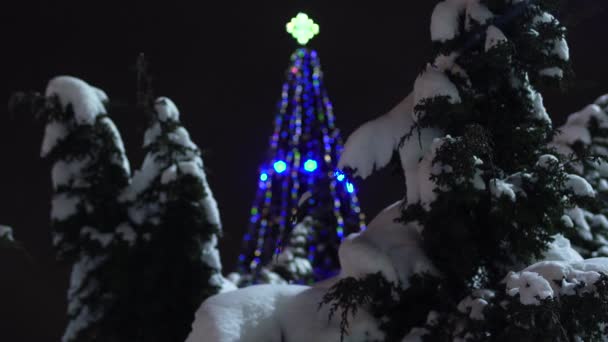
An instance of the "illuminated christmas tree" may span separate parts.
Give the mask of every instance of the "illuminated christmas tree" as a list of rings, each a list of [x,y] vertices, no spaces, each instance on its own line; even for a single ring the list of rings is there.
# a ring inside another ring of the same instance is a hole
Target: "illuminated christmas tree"
[[[298,272],[285,280],[295,282],[304,282],[323,279],[335,274],[340,269],[337,253],[340,242],[347,234],[364,229],[364,216],[360,210],[354,187],[343,174],[336,174],[336,165],[342,149],[342,141],[336,128],[332,105],[325,90],[318,52],[303,46],[319,32],[319,26],[305,14],[300,13],[287,24],[287,30],[302,46],[292,54],[274,124],[274,132],[270,140],[270,148],[266,160],[260,168],[257,194],[251,210],[250,226],[244,237],[244,249],[239,258],[239,273],[248,276],[248,283],[266,282],[260,275],[272,261],[282,236],[289,233],[293,226],[309,216],[315,229],[306,238],[307,257],[312,266],[310,274],[306,276]],[[290,247],[288,242],[282,247]]]

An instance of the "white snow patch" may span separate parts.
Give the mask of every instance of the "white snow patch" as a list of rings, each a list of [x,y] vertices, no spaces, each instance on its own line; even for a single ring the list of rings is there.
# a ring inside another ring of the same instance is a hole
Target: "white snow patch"
[[[56,121],[52,121],[46,124],[41,151],[40,157],[45,157],[56,147],[59,142],[67,137],[69,133],[65,125],[62,123]]]
[[[156,123],[146,130],[144,136],[144,141],[143,146],[144,148],[148,146],[154,142],[159,138],[162,133],[162,131],[160,123],[156,122]]]
[[[122,223],[116,228],[116,232],[119,237],[124,241],[125,241],[130,245],[128,246],[133,246],[135,243],[137,238],[137,234],[130,224],[126,223]]]
[[[437,274],[436,270],[421,248],[420,237],[417,225],[413,223],[405,225],[395,221],[401,214],[401,200],[388,207],[376,216],[368,226],[367,230],[349,235],[339,247],[339,257],[342,270],[340,277],[352,277],[361,278],[379,272],[389,281],[400,282],[406,289],[409,285],[409,279],[411,275],[425,272],[433,274]]]
[[[569,46],[568,46],[567,42],[564,38],[560,38],[555,40],[553,50],[550,52],[557,56],[561,59],[567,62],[570,58]]]
[[[164,170],[161,176],[161,184],[167,184],[173,182],[178,179],[177,178],[177,166],[174,164]]]
[[[386,166],[390,161],[394,151],[397,150],[400,141],[409,131],[413,124],[412,118],[413,106],[413,94],[410,94],[395,107],[386,114],[376,119],[366,123],[360,127],[348,137],[338,164],[338,169],[350,168],[354,170],[354,175],[362,178],[366,178],[376,170]]]
[[[70,186],[76,188],[88,186],[80,177],[85,167],[89,165],[91,161],[90,157],[86,156],[84,158],[67,162],[62,160],[57,161],[53,166],[51,172],[54,189],[58,189],[61,186]]]
[[[591,229],[585,218],[587,212],[579,207],[575,207],[566,210],[565,214],[574,222],[577,228],[577,231],[580,236],[586,240],[592,240],[593,236],[591,232]]]
[[[190,136],[188,132],[185,128],[180,126],[173,131],[167,134],[168,138],[173,142],[177,144],[190,149],[196,150],[198,149],[196,145],[191,141]]]
[[[444,42],[453,39],[460,34],[459,30],[460,16],[464,11],[466,6],[466,1],[460,1],[446,0],[438,3],[435,7],[432,14],[430,27],[431,33],[431,39],[434,41]]]
[[[559,78],[563,78],[564,74],[563,70],[561,68],[557,67],[550,67],[548,68],[540,69],[539,74],[543,76]]]
[[[570,262],[558,261],[543,261],[532,265],[520,272],[510,272],[504,281],[507,285],[507,293],[512,296],[519,294],[521,303],[525,305],[536,305],[541,304],[539,300],[566,295],[576,295],[574,288],[582,285],[581,293],[591,292],[595,289],[593,285],[600,277],[600,273],[608,274],[608,258],[596,258],[579,261]]]
[[[414,131],[412,135],[405,139],[403,145],[399,150],[399,154],[403,170],[404,170],[407,194],[406,195],[407,203],[411,204],[419,202],[423,193],[430,196],[425,196],[425,202],[432,198],[433,194],[430,194],[435,187],[434,183],[430,181],[430,172],[438,172],[442,165],[432,165],[432,156],[440,146],[440,144],[452,138],[445,135],[440,130],[431,128],[424,128],[419,131]],[[436,141],[437,138],[442,140]]]
[[[98,284],[96,280],[86,281],[84,280],[90,273],[94,271],[105,261],[105,257],[101,256],[96,257],[84,256],[80,257],[73,266],[70,278],[70,286],[68,290],[68,314],[76,317],[69,321],[68,325],[62,338],[62,342],[73,341],[75,336],[83,329],[102,317],[103,313],[102,309],[97,308],[94,312],[91,307],[81,301],[98,289]]]
[[[85,124],[90,125],[94,124],[95,120],[98,115],[107,113],[102,101],[107,101],[107,96],[97,88],[92,87],[80,79],[69,76],[58,76],[49,81],[45,93],[47,97],[57,96],[64,110],[71,104],[74,112],[76,122],[81,125]]]
[[[510,272],[506,279],[507,287],[507,293],[511,296],[520,295],[520,302],[525,305],[539,305],[541,300],[554,297],[554,293],[549,282],[537,273],[533,272],[523,271],[518,273]]]
[[[78,204],[80,203],[80,199],[77,197],[70,196],[65,193],[54,194],[51,205],[51,219],[61,221],[65,220],[71,216],[75,215],[78,210]]]
[[[159,120],[164,122],[167,121],[179,121],[179,111],[173,101],[166,97],[161,97],[157,99],[156,98],[154,106]]]
[[[547,250],[543,254],[542,261],[555,261],[576,262],[583,261],[583,257],[575,250],[571,246],[570,241],[561,234],[556,234],[558,235],[553,236],[553,240],[548,246]]]
[[[500,29],[493,25],[488,26],[488,27],[486,31],[485,50],[486,52],[498,45],[502,43],[507,41],[507,37],[504,34]]]
[[[428,64],[425,71],[420,75],[417,78],[414,85],[414,106],[421,104],[423,99],[428,99],[440,96],[444,96],[448,97],[450,103],[457,103],[461,102],[460,94],[457,88],[442,71],[430,64]],[[417,121],[419,113],[414,113],[414,121]]]
[[[208,266],[216,270],[221,271],[222,266],[221,264],[219,252],[217,246],[217,237],[214,233],[210,239],[203,244],[202,251],[201,260]]]
[[[597,98],[593,103],[600,107],[605,111],[607,109],[608,105],[608,93]]]
[[[492,195],[496,198],[500,198],[505,196],[513,202],[515,202],[516,198],[516,194],[514,189],[514,185],[499,179],[493,179],[489,181],[490,187],[490,191]]]
[[[99,243],[101,247],[106,248],[113,240],[113,233],[101,233],[95,228],[88,226],[86,226],[81,229],[80,234],[82,236],[87,237],[91,240]]]
[[[299,342],[340,340],[339,318],[342,312],[337,312],[334,318],[328,322],[328,306],[317,307],[327,289],[293,285],[256,285],[222,294],[218,294],[206,300],[198,310],[192,328],[192,332],[185,342],[201,342],[205,341],[222,342],[278,342],[282,341]],[[359,310],[354,317],[350,316],[350,329],[344,340],[348,342],[361,342],[371,339],[381,340],[384,336],[379,330],[375,321],[365,310]]]
[[[469,1],[466,11],[467,15],[465,23],[465,29],[470,31],[471,27],[471,20],[473,20],[479,24],[482,25],[486,24],[486,22],[494,17],[494,14],[484,5],[479,3],[479,1]]]
[[[403,342],[423,342],[425,338],[422,338],[430,333],[428,329],[418,327],[414,327],[412,328],[411,328],[407,335],[400,341]]]
[[[574,174],[568,174],[565,186],[572,191],[575,195],[585,197],[595,197],[596,193],[592,186],[587,182],[584,178]]]

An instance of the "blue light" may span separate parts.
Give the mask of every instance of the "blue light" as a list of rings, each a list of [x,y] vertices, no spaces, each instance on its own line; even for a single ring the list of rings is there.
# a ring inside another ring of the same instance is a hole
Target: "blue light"
[[[349,193],[353,193],[354,191],[354,185],[352,183],[348,182],[346,182],[346,188]]]
[[[336,179],[340,182],[342,182],[345,178],[345,174],[339,170],[337,171],[336,171],[334,175],[335,175]]]
[[[316,161],[312,159],[309,159],[305,161],[304,165],[304,169],[308,172],[312,172],[316,170],[318,166],[317,162]]]
[[[275,171],[280,174],[281,173],[282,173],[287,170],[287,165],[284,161],[280,160],[278,161],[276,161],[273,165]]]
[[[266,182],[268,178],[268,174],[266,173],[262,173],[260,176],[260,180],[265,182],[265,180]]]

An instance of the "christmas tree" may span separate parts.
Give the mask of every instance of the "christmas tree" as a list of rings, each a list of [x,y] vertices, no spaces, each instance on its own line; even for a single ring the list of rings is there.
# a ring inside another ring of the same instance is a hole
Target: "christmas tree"
[[[144,106],[150,120],[144,139],[144,148],[147,154],[142,166],[132,177],[120,135],[107,113],[108,99],[104,92],[74,77],[62,76],[51,80],[43,97],[38,96],[34,102],[47,120],[41,155],[52,162],[53,196],[51,218],[53,241],[58,257],[73,266],[68,295],[68,324],[62,341],[153,341],[182,340],[186,338],[197,306],[208,296],[232,287],[222,276],[217,241],[221,228],[217,206],[207,182],[199,149],[191,140],[187,131],[180,123],[178,110],[168,98],[161,98]]]
[[[266,160],[260,170],[257,195],[251,210],[250,226],[244,237],[243,253],[239,256],[239,273],[247,275],[240,283],[279,281],[275,275],[269,275],[269,269],[278,245],[288,246],[290,240],[280,241],[280,237],[289,234],[292,216],[296,221],[308,215],[314,223],[314,233],[306,237],[307,242],[298,247],[301,256],[303,250],[312,267],[303,267],[303,261],[300,257],[297,265],[284,267],[281,273],[287,281],[302,282],[324,279],[336,273],[340,269],[336,251],[340,242],[347,234],[364,229],[364,217],[360,210],[354,187],[342,174],[335,175],[337,160],[342,148],[341,140],[335,122],[332,105],[325,90],[319,57],[316,51],[301,46],[292,54],[274,124],[274,132],[270,140],[270,149]],[[319,31],[318,25],[301,12],[287,24],[287,29],[303,46]],[[293,273],[283,271],[296,268],[300,271]],[[292,257],[280,257],[283,264]],[[305,268],[313,271],[303,273]]]

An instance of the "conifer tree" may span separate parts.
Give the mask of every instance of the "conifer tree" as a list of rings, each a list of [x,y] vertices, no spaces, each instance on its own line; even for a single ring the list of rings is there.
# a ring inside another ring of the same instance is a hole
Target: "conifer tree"
[[[356,313],[358,309],[369,311],[377,318],[385,341],[569,341],[573,340],[600,341],[608,335],[605,328],[608,321],[608,258],[584,259],[572,248],[567,237],[575,230],[567,213],[574,208],[590,208],[597,199],[596,191],[584,178],[569,171],[566,159],[550,146],[554,131],[539,91],[539,85],[557,85],[570,73],[568,48],[565,38],[565,29],[550,12],[557,8],[557,1],[493,0],[444,0],[436,4],[431,21],[431,35],[435,48],[435,57],[416,80],[413,93],[386,116],[362,126],[347,142],[340,166],[351,169],[353,175],[365,177],[374,167],[386,165],[388,156],[395,148],[399,152],[406,181],[406,197],[401,203],[380,214],[365,232],[349,237],[340,248],[340,260],[346,277],[331,288],[323,300],[332,308],[331,313],[342,312],[343,333],[348,333],[348,313]],[[395,207],[401,207],[400,230],[394,228]],[[366,153],[357,152],[364,145]]]
[[[140,170],[131,178],[129,165],[120,135],[105,111],[108,99],[104,92],[74,77],[63,76],[51,79],[44,96],[22,97],[47,120],[41,155],[52,163],[53,196],[51,218],[52,237],[58,258],[73,266],[68,293],[68,323],[62,341],[90,342],[95,341],[121,342],[126,341],[179,341],[186,338],[196,309],[205,298],[221,290],[230,290],[231,284],[222,277],[217,242],[221,230],[218,210],[205,176],[199,149],[190,139],[189,134],[180,123],[177,108],[169,99],[161,98],[149,106],[150,124],[143,140],[147,156]]]
[[[221,228],[218,208],[207,182],[200,151],[191,140],[187,131],[180,123],[178,110],[169,98],[159,98],[154,103],[150,122],[145,134],[143,147],[147,153],[141,168],[135,172],[131,186],[122,194],[121,199],[128,208],[130,220],[140,235],[134,265],[140,265],[135,277],[133,294],[136,320],[132,323],[138,327],[135,341],[181,341],[186,338],[196,309],[205,298],[218,292],[227,285],[222,275],[217,243]]]
[[[125,270],[119,266],[126,258],[135,233],[127,226],[121,225],[126,219],[125,212],[118,203],[117,197],[129,184],[130,170],[120,135],[108,115],[104,104],[108,99],[104,92],[74,77],[60,76],[51,80],[46,88],[44,113],[47,122],[42,147],[41,155],[52,163],[53,195],[51,217],[52,239],[58,258],[73,264],[68,293],[68,312],[69,322],[62,341],[119,341],[121,332],[118,326],[122,318],[119,298],[125,295],[128,282]],[[116,227],[122,227],[122,235]]]

